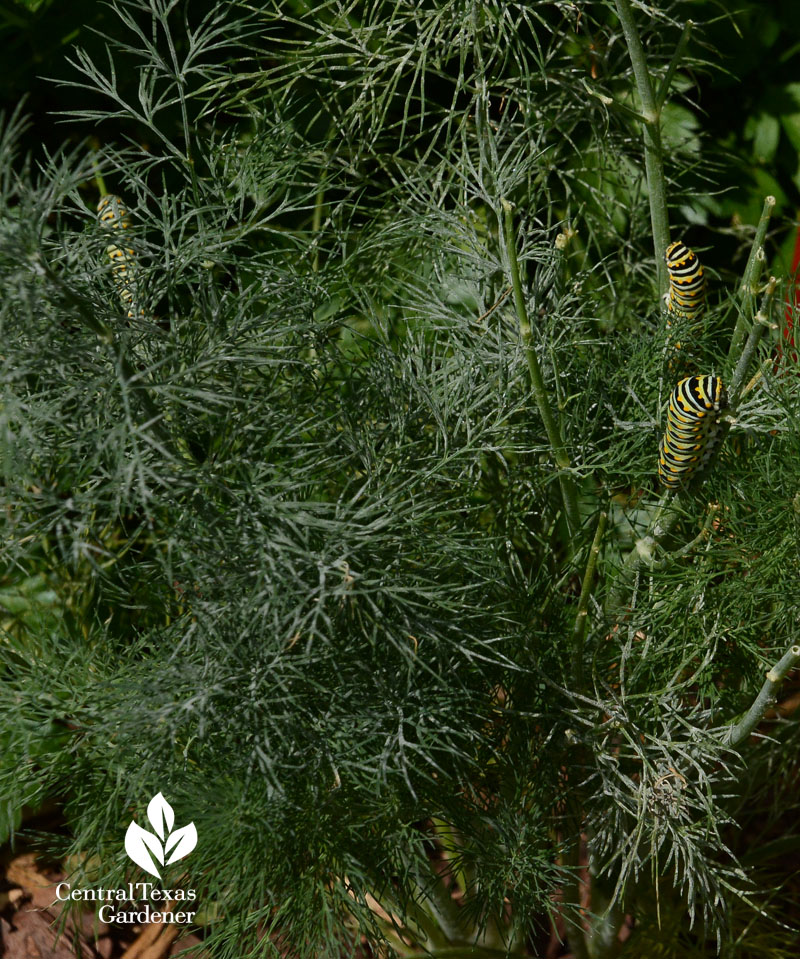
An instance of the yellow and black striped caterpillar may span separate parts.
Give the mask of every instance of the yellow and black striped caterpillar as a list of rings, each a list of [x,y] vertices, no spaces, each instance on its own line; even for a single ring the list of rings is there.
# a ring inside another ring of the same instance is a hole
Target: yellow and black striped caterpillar
[[[668,409],[666,430],[660,444],[658,470],[660,482],[666,489],[676,489],[686,483],[693,474],[707,463],[713,454],[719,437],[719,412],[727,406],[727,394],[720,379],[712,375],[687,377],[681,380],[671,394]]]
[[[669,245],[665,254],[670,286],[667,296],[667,309],[672,313],[690,320],[698,318],[702,314],[705,304],[705,280],[703,268],[694,252],[680,240]]]
[[[136,268],[136,255],[131,247],[111,243],[107,246],[106,252],[112,263],[112,274],[119,291],[121,302],[128,308],[127,315],[130,320],[134,315],[134,288]],[[105,195],[99,201],[97,209],[100,223],[111,230],[127,229],[130,225],[129,214],[121,199],[113,195]]]

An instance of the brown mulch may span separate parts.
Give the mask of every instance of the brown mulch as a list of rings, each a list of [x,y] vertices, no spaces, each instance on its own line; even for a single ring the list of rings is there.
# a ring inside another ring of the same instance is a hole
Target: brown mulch
[[[74,911],[64,912],[65,903],[58,901],[55,894],[56,884],[65,878],[64,872],[39,861],[33,852],[25,852],[14,855],[7,852],[0,859],[0,959],[165,959],[185,950],[185,959],[208,959],[199,937],[173,924],[151,923],[140,926],[117,926],[99,922],[91,908],[79,914]]]

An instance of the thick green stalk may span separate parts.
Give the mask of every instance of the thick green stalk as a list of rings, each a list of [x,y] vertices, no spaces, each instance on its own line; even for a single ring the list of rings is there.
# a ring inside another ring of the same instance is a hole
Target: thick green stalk
[[[667,273],[664,254],[669,242],[669,223],[660,126],[661,104],[657,102],[644,51],[631,8],[629,0],[616,0],[617,12],[624,32],[638,92],[642,107],[645,166],[648,188],[659,296],[667,290]]]
[[[438,839],[441,844],[448,867],[456,883],[465,893],[472,888],[475,882],[474,870],[469,867],[462,854],[464,843],[463,837],[455,827],[443,820],[435,818],[433,824]]]
[[[605,531],[607,520],[607,513],[601,511],[590,551],[583,579],[577,614],[572,636],[573,673],[576,690],[580,691],[583,686],[584,641],[588,614],[588,605],[591,594],[601,541]]]
[[[645,161],[659,295],[666,292],[668,280],[664,254],[669,242],[669,220],[661,138],[661,110],[667,97],[672,80],[688,43],[693,25],[692,21],[687,21],[661,85],[656,93],[632,10],[630,0],[614,0],[627,45],[641,106]],[[667,492],[661,499],[649,528],[626,557],[606,604],[607,610],[613,611],[618,608],[632,578],[643,565],[652,565],[656,546],[676,522],[678,511],[673,509],[662,521],[665,509],[672,497]]]
[[[549,398],[537,357],[519,272],[512,213],[513,205],[503,198],[505,244],[511,275],[511,282],[521,338],[527,361],[532,391],[546,430],[555,461],[559,471],[559,479],[566,517],[571,533],[576,533],[580,527],[580,520],[575,483],[569,474],[570,462],[559,425],[552,411]]]
[[[770,217],[776,202],[775,197],[769,195],[765,199],[755,238],[744,273],[740,289],[741,303],[740,312],[735,327],[728,354],[730,360],[736,356],[741,348],[758,291],[758,283],[765,258],[763,246]]]
[[[432,916],[437,926],[448,942],[457,942],[463,939],[463,935],[461,926],[463,918],[458,904],[452,897],[449,889],[445,884],[443,876],[438,873],[431,862],[426,861],[429,873],[420,884],[420,890],[423,897],[418,904]]]
[[[387,901],[384,896],[374,898],[375,905],[370,905],[384,934],[390,940],[399,955],[404,956],[416,948],[403,942],[403,937],[413,942],[424,942],[430,950],[445,948],[449,945],[448,939],[436,920],[422,904],[422,900],[408,899],[401,908],[393,901]],[[404,915],[405,921],[400,920],[400,915]]]
[[[666,513],[667,506],[671,504],[676,507],[680,506],[680,492],[665,491],[659,500],[649,525],[643,536],[638,539],[627,555],[616,577],[612,588],[606,600],[605,609],[609,614],[619,614],[623,599],[627,594],[629,585],[632,579],[642,566],[653,566],[657,543],[668,534],[677,521],[679,513],[677,507]]]
[[[778,689],[788,673],[800,663],[800,646],[793,645],[783,656],[776,665],[767,672],[765,681],[755,701],[743,718],[738,722],[729,727],[723,741],[727,745],[737,749],[752,733],[763,718],[767,710],[775,701]]]

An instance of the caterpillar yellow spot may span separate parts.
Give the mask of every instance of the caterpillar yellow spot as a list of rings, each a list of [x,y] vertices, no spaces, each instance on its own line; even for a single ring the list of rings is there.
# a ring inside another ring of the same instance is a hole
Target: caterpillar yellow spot
[[[124,306],[128,307],[127,315],[130,320],[134,317],[135,279],[137,264],[135,252],[131,247],[112,243],[107,246],[106,252],[111,262],[112,276],[119,291],[120,299]],[[100,199],[97,208],[99,221],[104,227],[115,231],[130,228],[130,213],[121,199],[113,195],[106,195]]]

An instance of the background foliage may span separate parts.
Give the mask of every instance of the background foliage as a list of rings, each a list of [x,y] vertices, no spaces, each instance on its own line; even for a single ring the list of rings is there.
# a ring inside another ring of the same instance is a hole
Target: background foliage
[[[27,811],[57,800],[66,826],[45,844],[76,864],[76,881],[111,886],[126,879],[123,827],[160,790],[201,835],[189,875],[208,903],[205,930],[213,955],[239,957],[289,947],[300,955],[330,955],[393,938],[386,912],[407,928],[406,954],[540,955],[555,921],[577,955],[780,955],[795,942],[791,902],[796,726],[789,722],[739,754],[719,731],[752,703],[766,670],[796,639],[798,404],[795,370],[773,375],[769,342],[761,354],[762,381],[740,403],[727,445],[707,482],[676,502],[657,565],[629,576],[629,557],[656,513],[655,456],[671,385],[629,56],[610,3],[243,4],[142,2],[60,5],[44,1],[0,8],[8,62],[0,192],[4,527],[0,685],[0,834],[11,839]],[[652,74],[663,77],[687,15],[701,25],[674,82],[662,122],[673,230],[699,250],[711,278],[710,314],[691,344],[702,370],[730,378],[736,290],[766,191],[778,200],[766,254],[774,274],[789,271],[798,193],[793,21],[781,8],[744,3],[734,18],[703,2],[636,10]],[[517,247],[537,354],[569,451],[581,529],[568,528],[546,432],[532,400],[509,279],[509,245]],[[93,213],[104,185],[131,207],[137,309],[128,321],[105,256],[108,237]],[[609,517],[592,598],[580,607],[581,585],[601,511]],[[592,936],[577,932],[579,868],[591,868]],[[505,229],[501,199],[515,204],[513,236]],[[588,610],[586,641],[575,639],[579,610]],[[711,538],[682,554],[704,523]]]

